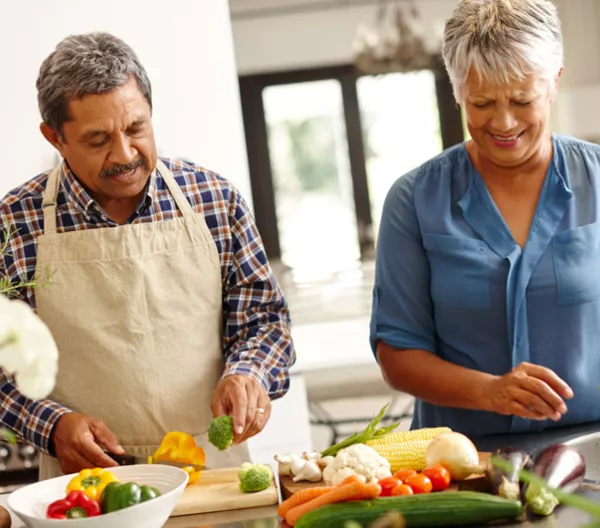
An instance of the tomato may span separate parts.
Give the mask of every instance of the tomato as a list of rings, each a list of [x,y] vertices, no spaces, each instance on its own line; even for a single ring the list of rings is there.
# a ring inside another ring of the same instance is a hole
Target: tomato
[[[422,474],[428,477],[432,484],[432,491],[441,491],[446,490],[450,486],[451,480],[451,476],[448,470],[441,466],[435,466],[423,470]]]
[[[381,488],[380,496],[389,496],[392,489],[397,485],[402,483],[400,480],[391,476],[392,477],[387,477],[377,481]]]
[[[393,488],[392,489],[390,495],[393,496],[409,495],[413,495],[414,494],[413,490],[410,486],[405,484],[400,483]]]
[[[417,474],[409,477],[405,479],[404,484],[410,486],[415,494],[419,494],[428,493],[432,491],[432,482],[428,477],[423,474]]]
[[[418,473],[416,470],[412,469],[403,469],[394,473],[393,476],[394,477],[404,482],[404,481],[407,477],[417,475]]]

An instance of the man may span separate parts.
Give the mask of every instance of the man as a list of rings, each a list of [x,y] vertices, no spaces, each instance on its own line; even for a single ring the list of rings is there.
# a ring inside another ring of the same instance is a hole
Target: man
[[[237,465],[250,460],[245,441],[262,430],[270,417],[270,401],[283,396],[289,388],[288,370],[295,360],[287,305],[268,264],[262,243],[245,201],[230,182],[196,165],[158,158],[151,120],[152,106],[150,81],[132,49],[124,42],[104,32],[67,37],[42,64],[37,82],[42,134],[60,153],[63,163],[9,193],[0,204],[0,214],[13,231],[2,267],[13,282],[22,284],[21,294],[53,332],[60,351],[57,385],[49,400],[31,401],[20,395],[8,376],[0,378],[0,420],[42,451],[40,478],[47,478],[89,467],[116,465],[105,452],[151,455],[167,432],[177,429],[194,435],[207,453],[207,466]],[[224,413],[234,416],[235,444],[225,452],[216,451],[205,438],[209,420]],[[52,273],[48,288],[28,287],[28,281],[46,276]]]

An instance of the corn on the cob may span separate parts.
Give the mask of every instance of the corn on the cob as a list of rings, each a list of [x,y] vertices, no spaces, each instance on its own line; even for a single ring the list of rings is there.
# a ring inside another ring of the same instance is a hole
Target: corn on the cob
[[[426,468],[425,454],[430,441],[434,437],[442,433],[451,431],[451,429],[446,427],[438,427],[434,428],[424,428],[411,431],[390,433],[375,439],[370,440],[366,444],[389,461],[392,473],[401,469],[414,469],[420,471]]]

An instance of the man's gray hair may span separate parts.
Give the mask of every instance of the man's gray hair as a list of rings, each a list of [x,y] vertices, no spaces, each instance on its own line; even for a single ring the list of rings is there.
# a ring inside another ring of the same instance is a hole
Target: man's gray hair
[[[133,76],[152,110],[151,84],[146,72],[132,48],[119,38],[104,32],[92,32],[92,33],[69,36],[60,42],[55,49],[42,63],[36,85],[38,92],[38,104],[43,122],[62,135],[62,126],[69,118],[69,103],[72,98],[78,99],[88,94],[102,94],[122,86]]]
[[[529,75],[536,75],[548,80],[555,80],[563,64],[563,45],[560,19],[555,5],[548,0],[460,0],[452,15],[446,23],[442,47],[442,52],[446,68],[452,84],[456,101],[461,102],[461,90],[471,68],[487,82],[497,85],[523,79]]]

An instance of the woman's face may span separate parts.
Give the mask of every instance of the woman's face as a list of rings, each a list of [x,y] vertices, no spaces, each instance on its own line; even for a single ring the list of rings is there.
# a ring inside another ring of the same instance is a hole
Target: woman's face
[[[523,81],[500,86],[493,86],[480,79],[476,72],[471,71],[463,87],[461,95],[469,132],[480,154],[496,165],[504,167],[515,167],[527,161],[541,151],[547,144],[546,128],[551,106],[556,90],[556,84],[541,78],[532,76]]]

